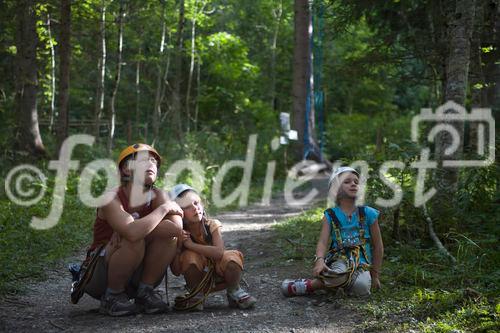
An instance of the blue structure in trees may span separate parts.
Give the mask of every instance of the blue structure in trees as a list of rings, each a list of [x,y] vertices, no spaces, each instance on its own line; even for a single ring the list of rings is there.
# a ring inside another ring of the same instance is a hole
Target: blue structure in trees
[[[323,161],[324,137],[324,92],[322,86],[322,78],[321,76],[323,56],[322,51],[323,51],[324,25],[323,14],[324,16],[324,6],[321,0],[317,1],[311,0],[309,4],[310,18],[309,53],[309,79],[307,82],[307,89],[304,136],[304,153],[303,158],[306,159],[312,155],[317,156],[320,161]],[[312,128],[316,129],[319,146],[313,141],[313,133],[308,133]],[[317,126],[310,126],[309,122],[313,120]],[[311,112],[314,112],[314,118],[311,120]]]

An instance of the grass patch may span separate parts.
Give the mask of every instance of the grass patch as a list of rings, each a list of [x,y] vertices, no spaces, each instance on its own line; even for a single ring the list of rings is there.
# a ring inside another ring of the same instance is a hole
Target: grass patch
[[[383,237],[386,244],[383,268],[381,279],[384,288],[374,292],[366,302],[355,300],[346,300],[346,305],[356,311],[360,310],[368,315],[359,328],[367,332],[377,332],[382,331],[397,332],[413,330],[420,332],[500,332],[500,302],[498,281],[500,281],[500,259],[497,242],[492,241],[495,237],[490,234],[475,234],[473,242],[470,234],[457,237],[457,243],[449,248],[458,260],[457,265],[452,265],[439,255],[434,247],[415,241],[405,244],[394,243],[387,236]],[[293,259],[303,259],[305,265],[312,266],[310,259],[314,254],[317,241],[319,236],[323,209],[317,208],[281,223],[274,227],[278,234],[277,243],[282,252],[284,260]]]
[[[43,218],[49,214],[51,204],[53,183],[48,187],[46,196],[37,205],[29,207],[16,206],[9,199],[4,197],[0,199],[0,266],[0,295],[15,292],[19,292],[27,281],[44,279],[46,268],[52,266],[61,259],[66,257],[71,253],[90,244],[92,233],[91,231],[95,216],[95,209],[89,208],[84,205],[77,199],[76,190],[77,178],[73,175],[69,180],[66,193],[63,213],[59,223],[53,228],[46,230],[36,230],[30,227],[32,215]],[[70,276],[68,271],[68,284]]]

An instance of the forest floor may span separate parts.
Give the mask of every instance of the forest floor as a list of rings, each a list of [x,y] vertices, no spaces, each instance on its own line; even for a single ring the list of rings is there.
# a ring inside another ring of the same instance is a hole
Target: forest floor
[[[73,331],[86,332],[148,332],[152,331],[173,332],[348,332],[361,331],[357,325],[362,322],[363,314],[343,305],[343,297],[322,294],[305,297],[285,298],[280,291],[281,280],[288,278],[310,277],[311,265],[305,265],[303,261],[283,261],[279,248],[276,244],[276,233],[271,226],[312,207],[287,206],[283,197],[273,198],[270,206],[253,205],[230,212],[225,212],[215,216],[223,222],[223,237],[227,248],[241,250],[245,257],[244,287],[258,300],[256,308],[248,310],[229,309],[224,291],[211,294],[206,302],[202,312],[177,312],[172,310],[165,314],[153,315],[138,314],[133,316],[117,318],[105,316],[98,312],[99,302],[86,294],[76,306],[69,302],[70,276],[66,265],[71,262],[80,262],[83,252],[67,258],[54,268],[48,269],[48,279],[43,282],[33,282],[26,286],[23,293],[6,296],[0,300],[0,331],[13,332],[33,331],[48,332]],[[168,293],[171,305],[176,295],[184,294],[184,279],[169,274]],[[324,179],[316,179],[311,183],[323,194],[316,197],[324,199],[325,188],[320,185],[327,183]],[[165,297],[165,290],[163,282],[160,288]],[[324,205],[324,201],[315,203]]]

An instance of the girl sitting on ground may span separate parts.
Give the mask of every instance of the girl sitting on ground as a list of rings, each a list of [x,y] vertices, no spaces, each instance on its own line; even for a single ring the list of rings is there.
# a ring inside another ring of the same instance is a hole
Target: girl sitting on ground
[[[178,244],[178,253],[171,265],[171,269],[174,275],[183,275],[185,279],[189,293],[184,297],[177,297],[175,308],[182,310],[202,310],[204,301],[210,292],[227,289],[227,298],[230,306],[242,309],[253,307],[257,300],[239,287],[243,268],[243,254],[236,250],[225,250],[220,229],[221,225],[220,221],[207,218],[201,199],[197,192],[189,186],[184,184],[177,184],[170,193],[170,197],[177,202],[184,212],[183,223],[183,235],[181,240]]]
[[[355,169],[348,167],[341,167],[332,173],[329,182],[329,194],[335,199],[336,207],[325,210],[321,230],[314,260],[313,275],[314,279],[284,280],[281,286],[282,293],[286,296],[292,296],[310,294],[319,289],[337,289],[342,288],[348,295],[359,296],[370,295],[370,288],[380,288],[379,274],[381,269],[383,253],[383,244],[378,222],[379,211],[368,206],[356,206],[355,202],[359,184],[359,174]]]

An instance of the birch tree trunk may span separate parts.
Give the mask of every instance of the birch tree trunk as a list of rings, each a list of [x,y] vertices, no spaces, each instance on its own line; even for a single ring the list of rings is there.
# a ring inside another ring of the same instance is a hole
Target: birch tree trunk
[[[48,40],[50,49],[51,59],[50,57],[51,63],[51,89],[50,87],[51,95],[50,104],[49,127],[49,133],[52,133],[54,123],[55,111],[55,103],[56,83],[55,74],[56,76],[55,65],[55,53],[54,44],[52,40],[51,21],[50,15],[48,12],[47,17],[47,24]]]
[[[104,109],[105,87],[106,56],[106,0],[102,0],[101,4],[100,13],[100,22],[99,35],[98,50],[100,55],[97,66],[98,72],[98,76],[96,92],[95,98],[94,121],[94,136],[98,142],[100,131],[100,122]]]
[[[46,156],[46,151],[42,141],[39,129],[36,97],[38,86],[36,51],[37,43],[35,7],[34,1],[30,0],[21,0],[17,2],[17,20],[18,24],[16,38],[16,46],[17,50],[16,59],[16,102],[17,120],[16,143],[20,149],[25,150],[37,157]]]
[[[135,113],[135,125],[134,127],[136,134],[139,133],[140,129],[139,127],[141,118],[140,105],[140,96],[141,92],[140,87],[140,72],[141,68],[142,50],[142,46],[140,46],[139,51],[139,58],[136,63],[135,87],[136,98]],[[144,138],[144,141],[148,141],[146,140]]]
[[[283,5],[282,0],[280,0],[278,7],[273,12],[273,16],[276,22],[275,28],[273,34],[271,49],[271,80],[270,95],[272,109],[276,111],[278,108],[276,94],[276,62],[277,44],[282,18],[283,9]]]
[[[194,130],[197,131],[198,129],[198,121],[199,103],[199,99],[201,92],[201,60],[199,55],[198,54],[197,69],[197,78],[196,83],[197,81],[195,106],[194,125]]]
[[[162,0],[162,14],[161,18],[162,24],[162,30],[159,51],[157,67],[157,77],[155,99],[154,109],[153,116],[153,142],[157,143],[159,136],[159,132],[161,116],[161,104],[163,68],[162,63],[163,63],[164,49],[165,44],[166,24],[165,20],[166,2]]]
[[[116,73],[111,97],[110,102],[110,124],[107,149],[109,154],[112,152],[115,128],[116,113],[115,106],[115,102],[118,89],[121,77],[122,57],[123,43],[123,39],[124,17],[125,16],[124,1],[122,0],[120,3],[118,19],[118,25],[119,29],[118,34],[118,47],[116,69]]]
[[[190,123],[191,119],[190,110],[190,99],[192,80],[194,71],[196,46],[195,43],[197,18],[198,12],[197,8],[198,4],[198,0],[195,0],[193,11],[193,15],[191,33],[191,43],[190,64],[190,68],[188,78],[188,82],[186,94],[185,106],[187,122],[187,132],[190,133]],[[202,8],[200,12],[203,12],[203,6]]]
[[[59,96],[58,100],[59,108],[58,125],[56,130],[57,134],[58,148],[62,145],[63,141],[68,137],[69,109],[69,96],[70,74],[71,46],[71,0],[61,0],[60,4],[61,6],[61,21],[60,44],[60,60],[59,83]]]
[[[183,36],[185,21],[185,15],[184,17],[185,7],[184,0],[179,0],[179,14],[177,32],[176,48],[175,67],[175,75],[173,91],[172,109],[173,113],[173,131],[179,141],[182,136],[182,119],[181,115],[182,111],[180,91],[181,91],[182,73],[183,40]]]

